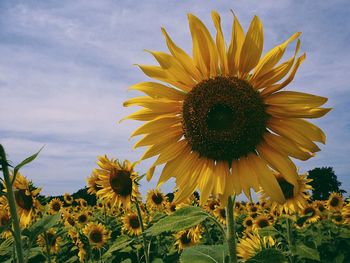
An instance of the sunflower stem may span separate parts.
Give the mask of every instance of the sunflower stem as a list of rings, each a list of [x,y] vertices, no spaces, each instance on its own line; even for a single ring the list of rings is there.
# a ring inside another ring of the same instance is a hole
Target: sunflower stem
[[[149,260],[148,245],[147,247],[146,237],[144,231],[145,231],[142,219],[141,210],[137,199],[134,200],[136,206],[139,222],[141,226],[142,235],[143,243],[144,252],[145,258],[145,262],[147,263],[151,262]]]
[[[21,231],[19,223],[19,221],[16,208],[15,198],[9,173],[8,164],[5,151],[2,145],[0,143],[0,162],[2,169],[7,192],[6,196],[8,201],[14,232],[13,233],[14,238],[16,247],[17,258],[19,263],[24,263],[24,258],[22,242],[21,237]]]
[[[48,263],[51,263],[51,260],[50,249],[48,237],[46,232],[44,232],[45,245],[46,249],[46,254]]]
[[[292,251],[293,242],[291,234],[291,227],[290,222],[288,217],[286,217],[286,225],[287,235],[287,239],[289,250],[290,251]],[[293,259],[293,255],[291,255],[290,258],[291,263],[295,262],[294,261]]]
[[[236,240],[235,236],[236,234],[236,230],[234,214],[234,204],[236,197],[236,195],[232,196],[229,196],[226,208],[226,216],[227,230],[226,239],[229,252],[230,260],[231,263],[237,263],[236,246]]]

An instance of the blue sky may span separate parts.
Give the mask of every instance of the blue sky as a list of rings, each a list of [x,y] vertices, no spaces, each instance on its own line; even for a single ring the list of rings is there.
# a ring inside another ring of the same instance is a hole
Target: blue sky
[[[301,31],[302,51],[307,53],[307,59],[301,67],[294,81],[288,88],[329,97],[328,107],[335,108],[325,117],[314,122],[327,133],[327,145],[321,145],[322,151],[314,158],[306,162],[297,162],[301,172],[320,166],[333,166],[344,188],[350,193],[350,163],[348,159],[350,151],[350,93],[348,77],[350,66],[349,44],[350,40],[350,5],[348,1],[298,1],[292,0],[270,1],[250,1],[246,0],[226,1],[197,0],[185,1],[171,0],[125,1],[0,1],[0,142],[6,147],[9,157],[15,164],[46,145],[38,159],[23,169],[23,173],[43,189],[43,194],[61,194],[65,192],[73,192],[85,186],[85,180],[95,166],[97,155],[105,154],[122,159],[126,158],[135,161],[140,157],[143,149],[131,151],[134,140],[128,140],[130,134],[140,123],[133,121],[117,122],[122,118],[136,109],[124,109],[121,104],[125,99],[135,96],[136,92],[127,91],[128,86],[147,79],[133,63],[155,64],[154,60],[143,49],[167,50],[159,27],[164,26],[177,44],[190,53],[191,43],[186,14],[190,12],[200,17],[213,33],[214,29],[209,12],[215,8],[221,15],[225,35],[228,40],[232,22],[231,8],[235,12],[246,29],[252,17],[257,14],[264,23],[265,40],[264,51],[268,50],[286,39],[294,32]],[[157,176],[150,183],[142,182],[142,193],[156,185]],[[146,161],[136,168],[141,173],[145,172],[152,161]],[[164,185],[163,189],[168,192],[173,186],[172,182]]]

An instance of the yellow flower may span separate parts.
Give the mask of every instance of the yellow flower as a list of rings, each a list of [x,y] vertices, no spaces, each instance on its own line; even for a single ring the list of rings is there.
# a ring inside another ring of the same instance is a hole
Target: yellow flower
[[[63,212],[65,213],[62,213],[64,224],[65,226],[69,228],[70,227],[74,227],[76,224],[75,220],[76,220],[74,216],[72,214],[68,212]]]
[[[0,236],[6,239],[12,236],[12,234],[10,230],[11,226],[10,214],[7,208],[0,206],[0,228],[4,228],[3,231]]]
[[[347,224],[350,224],[350,203],[348,203],[343,207],[342,212],[342,214],[344,218],[344,222]]]
[[[248,231],[252,229],[254,221],[252,217],[248,216],[243,220],[243,226],[244,226],[247,231],[248,229]]]
[[[49,203],[49,211],[52,215],[53,214],[60,212],[61,209],[63,205],[62,201],[61,201],[57,198],[52,199]]]
[[[308,223],[312,223],[317,222],[320,218],[318,211],[317,211],[313,205],[306,205],[302,211],[302,213],[301,211],[302,216],[306,216],[308,217],[306,221]]]
[[[83,232],[84,234],[88,239],[91,247],[95,248],[99,248],[103,247],[110,237],[110,233],[106,230],[105,226],[100,223],[89,223],[84,227]]]
[[[255,255],[263,249],[275,246],[275,240],[270,236],[266,236],[262,238],[260,237],[258,233],[254,232],[250,232],[252,233],[247,233],[244,237],[239,239],[237,246],[237,255],[245,260],[249,259]]]
[[[226,211],[225,207],[219,206],[215,208],[214,213],[214,214],[219,221],[221,223],[225,225],[226,225]]]
[[[305,206],[307,202],[310,197],[309,191],[313,188],[308,183],[312,181],[312,179],[307,179],[307,174],[303,174],[298,177],[296,186],[288,182],[284,176],[280,174],[275,174],[278,184],[279,184],[285,199],[285,203],[281,204],[272,201],[272,209],[278,209],[281,213],[292,214],[301,211]],[[268,195],[262,190],[260,191],[263,200],[268,199]]]
[[[106,156],[99,156],[97,164],[99,165],[100,169],[96,169],[95,172],[98,176],[97,184],[101,189],[97,191],[96,195],[99,198],[110,201],[112,206],[121,207],[122,204],[124,208],[129,209],[131,204],[132,199],[138,199],[140,195],[138,190],[138,186],[135,180],[139,175],[134,171],[134,166],[138,163],[130,163],[127,159],[122,163],[114,159],[110,159]]]
[[[88,194],[95,194],[101,189],[97,184],[98,178],[98,174],[96,170],[93,170],[93,171],[90,177],[87,178],[87,185],[88,191],[87,189]]]
[[[133,236],[137,236],[141,235],[142,231],[141,224],[139,220],[138,216],[136,213],[130,212],[123,217],[123,230]]]
[[[201,238],[202,238],[201,233],[202,232],[199,226],[197,226],[195,227],[187,230],[179,231],[179,232],[175,234],[175,240],[176,238],[175,245],[178,249],[180,251],[188,247],[195,245],[199,243]]]
[[[73,198],[69,193],[65,193],[64,195],[64,199],[65,203],[69,205],[73,203],[74,199]]]
[[[297,70],[305,58],[305,54],[297,57],[300,45],[298,39],[293,57],[278,65],[288,45],[301,36],[298,31],[284,42],[269,51],[262,58],[263,42],[263,27],[259,18],[254,16],[246,35],[236,16],[234,20],[231,41],[227,48],[225,43],[219,14],[213,10],[212,17],[216,30],[216,42],[203,23],[193,14],[188,15],[193,47],[193,58],[175,44],[163,27],[162,29],[170,54],[162,52],[149,51],[161,66],[138,65],[147,76],[163,82],[141,82],[129,88],[143,92],[147,96],[132,98],[123,103],[125,107],[138,105],[143,108],[125,118],[147,122],[134,131],[131,136],[144,136],[134,147],[148,146],[140,161],[156,156],[159,156],[146,174],[149,181],[153,175],[156,167],[164,165],[158,182],[158,186],[172,177],[176,177],[176,183],[179,189],[178,202],[190,196],[196,189],[200,189],[200,202],[202,206],[211,194],[220,196],[222,206],[226,204],[227,196],[243,192],[250,197],[250,187],[258,192],[260,185],[275,202],[283,203],[285,199],[276,178],[269,167],[284,175],[287,181],[297,187],[297,168],[290,157],[306,161],[321,149],[313,142],[325,143],[325,134],[316,126],[303,118],[318,118],[326,114],[330,109],[320,107],[328,100],[326,98],[295,91],[282,91],[294,78]]]
[[[271,218],[270,218],[266,215],[260,215],[255,218],[254,223],[252,229],[255,230],[256,230],[267,227],[271,225]]]
[[[87,212],[85,211],[83,211],[79,213],[76,217],[77,222],[80,226],[84,226],[89,220],[89,216]]]
[[[212,197],[211,198],[207,200],[206,205],[205,203],[204,208],[207,212],[211,213],[215,213],[214,212],[216,208],[216,207],[220,206],[220,204],[219,200],[216,199]]]
[[[62,240],[62,238],[55,233],[57,232],[53,229],[49,229],[46,233],[46,238],[44,234],[41,234],[38,238],[38,243],[44,250],[46,247],[46,242],[47,242],[50,249],[50,253],[52,254],[56,254],[60,249],[60,244]]]
[[[327,204],[327,208],[331,211],[340,211],[342,209],[344,202],[343,197],[338,193],[334,192],[332,193],[331,193],[328,199]]]
[[[149,190],[146,197],[146,202],[147,206],[153,210],[161,210],[165,207],[167,200],[167,199],[163,193],[159,190],[157,189],[153,189],[155,190]]]

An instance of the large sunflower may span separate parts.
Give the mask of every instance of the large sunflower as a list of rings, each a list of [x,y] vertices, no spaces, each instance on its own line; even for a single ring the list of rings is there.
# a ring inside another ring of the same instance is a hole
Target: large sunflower
[[[127,100],[123,106],[141,106],[145,107],[125,118],[147,122],[134,131],[131,136],[144,135],[142,139],[136,143],[134,147],[148,146],[141,160],[156,156],[158,157],[147,173],[148,181],[152,177],[156,167],[165,164],[159,179],[158,186],[174,176],[179,190],[178,201],[187,197],[198,188],[201,192],[200,200],[203,205],[211,194],[219,195],[224,206],[229,195],[243,192],[250,197],[250,189],[259,190],[259,186],[276,201],[283,203],[285,199],[277,180],[270,168],[284,175],[287,181],[296,187],[298,177],[296,168],[290,157],[306,161],[321,149],[313,142],[325,143],[325,134],[318,128],[303,118],[317,118],[326,114],[330,109],[320,107],[326,102],[327,98],[294,91],[281,91],[293,80],[297,70],[305,58],[305,54],[297,57],[300,45],[299,39],[293,56],[277,66],[289,44],[300,37],[300,32],[296,33],[261,57],[263,46],[263,27],[259,18],[255,15],[246,34],[235,16],[234,19],[231,41],[228,48],[225,44],[219,15],[213,10],[212,17],[216,31],[215,42],[205,25],[195,16],[189,13],[188,17],[193,46],[193,57],[189,55],[174,43],[164,28],[162,28],[170,54],[162,52],[149,51],[161,66],[138,65],[147,76],[163,82],[141,82],[129,88],[140,91],[148,95]]]
[[[96,181],[97,187],[101,188],[96,193],[97,197],[105,200],[106,199],[111,201],[112,206],[120,207],[122,204],[124,208],[130,208],[131,203],[132,199],[139,198],[140,194],[138,190],[138,186],[136,181],[135,181],[138,175],[134,170],[134,166],[138,163],[130,163],[127,159],[122,163],[115,159],[110,159],[106,156],[99,156],[97,164],[99,165],[100,169],[96,169],[94,173],[98,174],[98,180]]]

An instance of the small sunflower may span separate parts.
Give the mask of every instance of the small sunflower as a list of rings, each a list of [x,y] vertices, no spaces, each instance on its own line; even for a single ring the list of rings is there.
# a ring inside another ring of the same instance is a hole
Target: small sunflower
[[[137,163],[130,163],[127,159],[122,163],[115,159],[110,159],[106,156],[99,156],[97,164],[101,168],[95,169],[95,173],[98,175],[97,186],[101,188],[96,194],[98,198],[105,200],[110,200],[112,206],[122,207],[122,204],[124,208],[128,209],[130,208],[132,199],[138,199],[140,196],[137,183],[135,180],[137,179],[138,175],[134,170],[134,168]]]
[[[91,247],[95,248],[99,248],[103,247],[110,237],[110,235],[109,231],[107,231],[105,226],[100,223],[89,223],[84,227],[83,232],[84,234],[88,239]]]
[[[9,211],[5,207],[1,207],[0,205],[0,228],[3,228],[3,231],[0,236],[6,239],[12,236],[11,229],[10,231],[11,225],[11,220]]]
[[[65,193],[64,196],[64,200],[66,204],[71,205],[73,203],[74,199],[73,198],[69,193]]]
[[[98,178],[99,180],[98,174],[96,170],[93,170],[93,171],[90,177],[87,178],[87,190],[88,194],[93,195],[91,194],[95,194],[102,188],[97,185]]]
[[[345,224],[350,224],[350,203],[348,203],[343,207],[342,211],[342,214],[344,218],[345,222]]]
[[[49,203],[49,213],[54,214],[60,212],[61,209],[63,205],[62,201],[59,200],[61,199],[56,198],[52,199]]]
[[[331,211],[340,211],[342,209],[344,202],[343,197],[338,193],[334,192],[332,193],[331,193],[328,199],[327,204],[327,208]]]
[[[142,231],[141,224],[139,220],[138,216],[136,213],[130,212],[123,217],[123,230],[133,236],[137,236],[141,235]]]
[[[280,174],[274,174],[285,198],[285,202],[282,204],[276,202],[272,202],[272,209],[278,209],[281,213],[292,214],[301,211],[305,206],[310,197],[310,193],[309,191],[313,189],[309,184],[313,179],[307,179],[307,174],[303,174],[298,177],[296,186],[288,182],[284,176]],[[268,199],[268,195],[262,190],[260,191],[263,200]]]
[[[256,230],[267,227],[271,225],[271,218],[266,215],[261,215],[257,216],[254,220],[253,226],[253,230]]]
[[[181,231],[175,234],[175,240],[176,238],[175,245],[178,249],[180,251],[188,247],[195,245],[199,243],[201,238],[202,238],[201,233],[202,232],[199,226],[196,226],[196,227],[189,229]]]
[[[138,106],[145,107],[123,119],[132,119],[147,122],[133,132],[131,136],[144,136],[134,147],[148,146],[140,161],[156,156],[158,157],[147,173],[147,180],[151,179],[157,166],[165,165],[159,178],[158,186],[174,176],[179,190],[178,201],[191,195],[196,189],[200,189],[200,202],[202,206],[211,194],[220,196],[221,205],[226,205],[228,196],[243,192],[250,197],[250,188],[258,192],[260,185],[275,202],[284,203],[284,197],[279,185],[270,168],[284,175],[288,182],[297,187],[297,169],[290,157],[302,160],[310,159],[320,149],[315,142],[325,143],[326,137],[322,130],[304,119],[321,117],[331,110],[320,106],[327,102],[327,98],[294,91],[281,91],[293,80],[297,70],[305,58],[305,54],[297,57],[300,46],[299,37],[301,33],[297,32],[281,44],[275,47],[262,56],[264,37],[262,23],[256,15],[253,19],[246,34],[235,15],[234,20],[231,41],[227,48],[221,26],[221,19],[218,13],[213,10],[212,17],[216,31],[215,41],[202,21],[192,14],[188,14],[189,25],[193,44],[192,57],[174,43],[164,28],[162,28],[170,54],[163,52],[149,51],[161,66],[138,65],[147,76],[162,82],[141,82],[129,88],[140,91],[147,95],[130,99],[124,102],[124,106]],[[290,43],[297,40],[294,55],[282,63],[278,64]]]
[[[80,226],[84,226],[89,220],[90,216],[89,218],[89,214],[85,211],[80,212],[79,214],[77,214],[76,218],[77,222]]]
[[[254,222],[254,219],[252,217],[248,216],[243,220],[243,226],[244,226],[246,230],[251,230],[253,226]]]
[[[153,210],[161,210],[165,207],[167,200],[166,196],[159,190],[157,189],[153,189],[155,190],[149,190],[146,197],[146,202],[147,206]]]
[[[303,217],[304,216],[307,216],[307,218],[306,222],[308,223],[312,223],[317,222],[320,218],[319,214],[315,207],[312,205],[308,205],[306,206],[305,206],[301,213]]]
[[[254,232],[249,232],[251,233],[248,233],[243,237],[238,240],[237,249],[237,255],[245,260],[248,260],[262,250],[267,248],[274,247],[276,243],[274,239],[270,236],[266,236],[261,238],[258,233]]]
[[[220,207],[216,207],[214,211],[214,214],[219,221],[221,223],[225,225],[226,225],[226,211],[225,207],[219,206]]]
[[[214,212],[216,208],[216,207],[220,206],[220,204],[219,200],[216,199],[212,197],[211,198],[207,200],[206,205],[205,203],[204,208],[207,212],[211,213],[215,213]]]
[[[325,213],[327,212],[327,208],[325,202],[321,200],[318,200],[313,202],[313,206],[317,209],[320,214]]]
[[[64,225],[67,227],[74,227],[76,225],[75,216],[68,212],[64,212],[66,213],[62,213],[63,221],[64,221]]]
[[[46,241],[49,246],[50,250],[51,255],[52,254],[57,254],[57,253],[60,249],[60,244],[62,240],[62,238],[55,233],[57,232],[53,229],[49,229],[46,233],[47,234],[41,234],[38,238],[38,243],[44,250],[46,247]]]
[[[345,221],[344,215],[339,211],[337,211],[333,213],[331,217],[332,221],[336,224],[340,225],[344,223]]]

